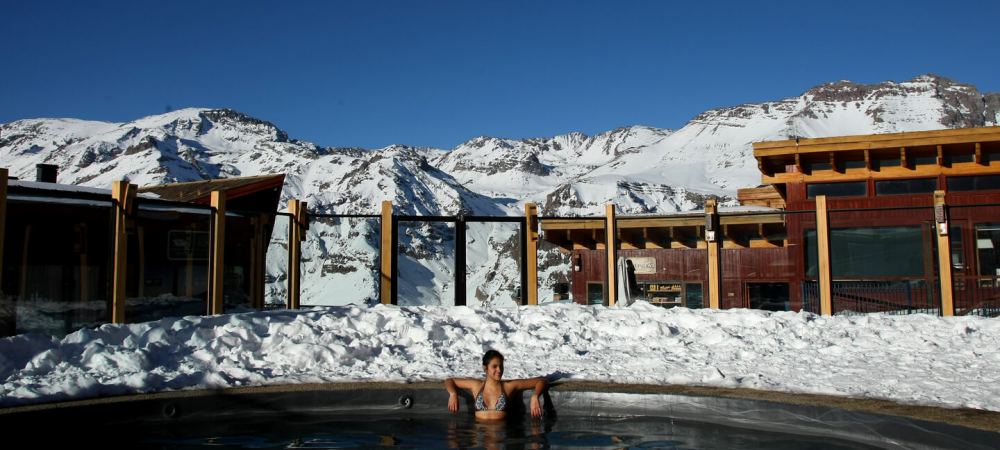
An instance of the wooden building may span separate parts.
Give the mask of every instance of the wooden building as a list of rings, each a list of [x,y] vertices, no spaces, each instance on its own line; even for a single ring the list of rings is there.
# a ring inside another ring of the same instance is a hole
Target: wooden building
[[[122,182],[110,190],[56,184],[54,178],[42,181],[7,180],[3,169],[2,211],[0,285],[0,336],[35,331],[59,336],[82,327],[111,322],[135,322],[169,316],[212,313],[263,306],[264,257],[270,237],[284,175],[247,177],[137,188]]]
[[[1000,127],[976,128],[754,143],[754,154],[761,171],[762,186],[738,191],[741,207],[664,216],[615,218],[613,248],[617,256],[632,259],[641,292],[656,305],[710,306],[710,291],[718,308],[740,307],[820,312],[825,289],[832,313],[887,311],[996,314],[1000,266],[1000,188]],[[542,219],[544,238],[571,253],[573,300],[579,303],[608,303],[615,295],[608,291],[606,218],[566,220]],[[938,248],[948,251],[944,270],[939,263]],[[829,287],[823,288],[823,273],[829,273]]]

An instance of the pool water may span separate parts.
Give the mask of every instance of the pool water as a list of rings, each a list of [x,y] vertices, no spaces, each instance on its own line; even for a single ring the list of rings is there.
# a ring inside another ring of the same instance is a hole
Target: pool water
[[[868,449],[877,447],[825,437],[814,437],[652,417],[614,417],[572,416],[546,417],[539,420],[525,419],[496,423],[482,423],[467,415],[431,415],[385,418],[291,414],[278,417],[272,416],[220,418],[208,422],[176,424],[165,423],[158,427],[149,427],[135,440],[147,448],[200,448],[204,447],[255,448],[574,448],[752,449]]]

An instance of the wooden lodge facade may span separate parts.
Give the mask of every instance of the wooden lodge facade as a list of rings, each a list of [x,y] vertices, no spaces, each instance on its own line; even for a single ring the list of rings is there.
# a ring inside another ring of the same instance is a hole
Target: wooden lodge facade
[[[638,285],[632,288],[656,305],[731,308],[738,307],[840,313],[883,311],[998,314],[1000,304],[1000,127],[806,139],[754,143],[754,154],[762,175],[762,186],[738,191],[740,207],[717,210],[710,200],[704,211],[662,216],[542,220],[543,238],[571,253],[573,300],[579,303],[612,303],[617,296],[614,271],[609,271],[608,247],[614,249],[616,257],[628,259]],[[604,230],[615,228],[612,240]]]

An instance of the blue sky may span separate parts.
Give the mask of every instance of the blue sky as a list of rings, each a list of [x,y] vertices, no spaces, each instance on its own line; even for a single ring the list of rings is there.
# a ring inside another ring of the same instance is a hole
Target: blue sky
[[[450,148],[479,135],[515,138],[550,136],[575,131],[593,134],[636,123],[675,129],[706,109],[792,97],[820,83],[845,79],[865,83],[908,80],[923,73],[935,73],[976,86],[983,92],[999,92],[1000,1],[925,2],[921,1],[756,2],[580,1],[405,1],[326,2],[188,1],[71,2],[0,0],[0,122],[39,117],[69,117],[120,122],[184,107],[229,107],[274,123],[294,137],[325,146],[383,147],[392,143]]]

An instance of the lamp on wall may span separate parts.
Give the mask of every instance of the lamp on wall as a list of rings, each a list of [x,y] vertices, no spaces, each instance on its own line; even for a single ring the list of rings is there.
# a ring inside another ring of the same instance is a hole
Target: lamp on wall
[[[580,254],[576,253],[573,257],[573,267],[574,271],[579,272],[582,270],[582,258]]]

